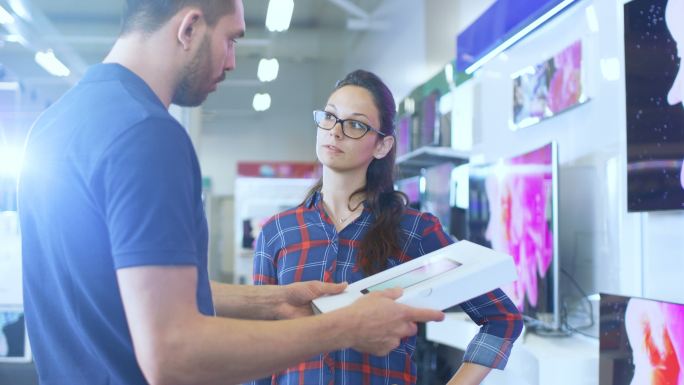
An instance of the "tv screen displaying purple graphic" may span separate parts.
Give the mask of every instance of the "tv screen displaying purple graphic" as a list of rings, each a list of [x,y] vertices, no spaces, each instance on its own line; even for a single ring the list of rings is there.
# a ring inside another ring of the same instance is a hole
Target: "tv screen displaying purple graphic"
[[[600,385],[684,385],[684,305],[661,301],[632,297],[605,294],[601,294],[600,309],[600,345],[599,368]]]
[[[525,68],[513,75],[513,128],[521,128],[537,123],[541,120],[549,118],[586,101],[587,97],[583,94],[582,73],[582,43],[578,40],[551,58],[539,64]]]
[[[558,232],[557,219],[557,172],[558,166],[556,144],[552,143],[520,155],[502,159],[495,163],[470,166],[469,185],[468,240],[513,256],[519,279],[502,288],[523,314],[539,321],[546,327],[558,328],[560,323],[558,310],[557,251]]]
[[[681,61],[684,49],[684,0],[634,0],[624,5],[625,77],[626,81],[628,210],[633,212],[684,209],[684,170],[682,166],[684,154],[684,66]]]
[[[397,156],[403,155],[411,151],[411,138],[412,134],[411,125],[411,120],[412,120],[410,115],[406,115],[399,118],[397,126],[397,148],[396,152]]]
[[[409,204],[413,205],[420,203],[420,184],[421,176],[416,176],[402,179],[396,181],[396,189],[406,194],[409,200]]]

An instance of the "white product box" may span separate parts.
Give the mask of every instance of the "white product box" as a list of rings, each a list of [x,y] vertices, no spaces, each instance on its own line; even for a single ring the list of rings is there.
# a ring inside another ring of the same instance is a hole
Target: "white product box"
[[[404,288],[403,295],[396,301],[411,306],[443,310],[493,290],[516,279],[517,275],[512,257],[468,241],[460,241],[450,245],[353,283],[341,294],[321,297],[313,300],[314,311],[318,313],[332,311],[348,305],[370,292],[396,287]]]

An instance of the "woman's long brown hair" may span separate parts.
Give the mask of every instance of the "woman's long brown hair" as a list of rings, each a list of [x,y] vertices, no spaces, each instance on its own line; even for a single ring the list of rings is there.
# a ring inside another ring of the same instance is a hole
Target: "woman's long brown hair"
[[[361,242],[358,255],[358,261],[365,274],[370,275],[383,270],[387,267],[388,256],[397,255],[400,251],[400,239],[399,224],[408,200],[405,194],[394,190],[394,181],[396,150],[396,143],[386,156],[381,159],[373,159],[369,165],[366,176],[366,186],[354,191],[349,198],[348,206],[351,211],[357,207],[351,207],[352,198],[359,194],[364,194],[366,203],[375,218]],[[362,70],[357,70],[346,75],[344,79],[338,81],[333,92],[345,86],[351,85],[361,87],[369,91],[380,116],[381,125],[380,130],[387,135],[393,135],[396,110],[393,96],[388,88],[376,74]],[[305,202],[322,189],[322,178],[309,190]]]

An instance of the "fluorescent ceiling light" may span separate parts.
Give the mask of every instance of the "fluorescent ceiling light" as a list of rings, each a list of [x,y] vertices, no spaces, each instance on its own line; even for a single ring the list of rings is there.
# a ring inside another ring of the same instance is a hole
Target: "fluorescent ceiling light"
[[[281,32],[286,30],[289,28],[293,12],[294,4],[294,0],[269,0],[265,25],[268,30],[274,32]]]
[[[279,64],[277,59],[273,58],[274,59],[262,59],[259,61],[258,70],[257,76],[261,82],[269,82],[275,80],[277,77],[279,69]]]
[[[9,42],[15,43],[19,43],[24,44],[25,40],[18,34],[10,34],[5,36],[4,37],[4,41]]]
[[[23,19],[30,22],[33,20],[31,15],[24,3],[23,0],[8,0],[10,6],[14,13]]]
[[[6,82],[0,82],[0,91],[15,91],[19,90],[20,86],[18,82],[14,81],[12,82],[8,82],[4,81]]]
[[[54,54],[53,50],[48,50],[46,51],[38,51],[35,56],[35,61],[48,72],[54,76],[65,77],[70,75],[70,71]]]
[[[594,5],[589,5],[585,10],[585,14],[588,26],[590,31],[595,33],[599,31],[599,23],[598,19]]]
[[[483,65],[514,44],[535,29],[575,1],[576,0],[565,0],[531,23],[500,45],[478,60],[466,69],[465,73],[469,75],[473,73]]]
[[[263,93],[265,94],[256,93],[253,99],[253,107],[255,111],[265,111],[269,109],[271,104],[271,98],[269,94],[267,93]]]
[[[0,24],[11,24],[15,22],[15,20],[13,16],[6,10],[1,6],[0,7]]]

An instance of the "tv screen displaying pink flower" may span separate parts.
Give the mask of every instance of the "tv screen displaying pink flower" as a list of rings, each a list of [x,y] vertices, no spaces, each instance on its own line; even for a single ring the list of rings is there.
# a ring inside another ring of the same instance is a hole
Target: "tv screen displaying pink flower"
[[[514,75],[513,82],[513,125],[518,128],[528,126],[555,115],[572,107],[585,102],[588,98],[583,94],[582,79],[582,43],[578,40],[551,58],[539,64],[525,68]]]
[[[661,301],[638,298],[602,294],[600,312],[600,371],[601,385],[684,385],[684,305]]]
[[[496,163],[478,166],[471,166],[469,182],[470,190],[468,226],[469,240],[513,256],[519,278],[511,284],[502,288],[522,312],[534,318],[553,316],[553,322],[557,322],[557,287],[556,278],[552,266],[555,259],[556,225],[555,178],[557,166],[555,159],[555,144],[550,144],[522,155],[501,160]]]

